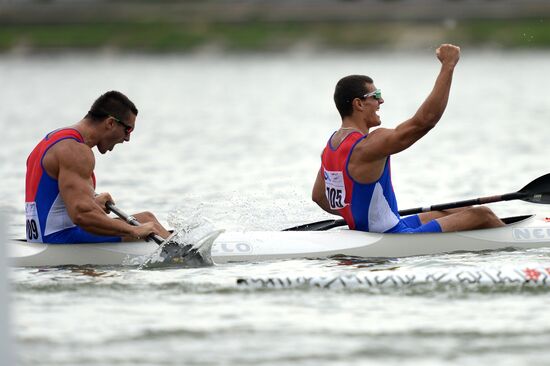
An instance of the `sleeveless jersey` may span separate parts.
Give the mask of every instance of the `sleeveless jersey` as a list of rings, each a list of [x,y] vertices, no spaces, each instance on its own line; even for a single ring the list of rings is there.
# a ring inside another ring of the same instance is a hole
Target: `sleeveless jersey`
[[[26,210],[26,221],[27,241],[32,242],[44,242],[44,237],[57,232],[77,226],[72,221],[69,216],[62,198],[60,194],[57,180],[49,176],[45,170],[42,163],[44,156],[51,147],[60,141],[67,139],[73,139],[81,143],[84,143],[83,137],[77,130],[68,128],[54,131],[50,133],[36,146],[27,159],[26,186],[25,206]],[[92,178],[94,189],[96,184],[94,174],[92,172]]]
[[[322,154],[322,167],[325,183],[325,192],[331,209],[336,211],[344,218],[350,229],[374,232],[385,232],[396,226],[400,220],[396,199],[391,180],[390,157],[387,158],[382,175],[377,181],[367,184],[363,184],[356,181],[349,175],[348,166],[350,157],[356,144],[367,137],[358,132],[353,132],[346,136],[337,148],[332,147],[330,138]]]

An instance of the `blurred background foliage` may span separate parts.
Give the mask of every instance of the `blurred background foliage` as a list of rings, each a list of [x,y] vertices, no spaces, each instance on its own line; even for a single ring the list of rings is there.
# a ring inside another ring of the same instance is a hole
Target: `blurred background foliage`
[[[85,50],[109,50],[139,52],[184,52],[209,51],[255,52],[294,50],[359,50],[376,48],[391,49],[410,49],[450,42],[471,46],[498,48],[550,48],[550,1],[546,0],[200,0],[175,1],[168,0],[0,0],[0,52],[53,51],[68,49]]]

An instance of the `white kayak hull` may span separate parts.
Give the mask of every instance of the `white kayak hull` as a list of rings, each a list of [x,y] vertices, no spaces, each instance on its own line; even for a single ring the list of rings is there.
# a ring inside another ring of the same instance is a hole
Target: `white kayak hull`
[[[540,216],[525,216],[520,218],[510,219],[513,223],[501,228],[468,231],[449,233],[403,234],[384,234],[353,231],[346,229],[335,229],[328,231],[272,231],[226,232],[218,236],[212,248],[212,257],[215,263],[240,262],[309,258],[324,258],[336,255],[367,257],[402,257],[466,251],[470,252],[510,248],[523,249],[550,247],[550,221]],[[101,265],[119,265],[131,263],[133,259],[149,255],[159,248],[155,243],[139,242],[131,243],[71,244],[51,244],[27,243],[23,241],[12,240],[7,243],[10,262],[13,266]]]

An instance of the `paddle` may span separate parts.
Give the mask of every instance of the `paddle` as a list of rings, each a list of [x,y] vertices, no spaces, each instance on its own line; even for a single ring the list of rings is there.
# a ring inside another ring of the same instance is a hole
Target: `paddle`
[[[432,211],[440,211],[455,208],[519,199],[528,202],[540,204],[550,204],[550,174],[546,174],[534,180],[518,191],[516,192],[499,195],[483,197],[455,202],[441,204],[425,207],[420,207],[398,211],[400,215],[404,216]],[[322,231],[341,226],[345,226],[346,222],[342,219],[336,219],[332,220],[325,220],[301,225],[285,229],[282,231]]]
[[[109,210],[128,223],[133,226],[139,226],[141,225],[136,218],[125,213],[117,207],[111,202],[106,202],[106,206]],[[156,234],[152,233],[146,239],[146,241],[153,240],[158,244],[162,244],[165,240],[160,236]]]
[[[160,246],[162,247],[161,255],[164,263],[172,262],[175,260],[180,261],[190,254],[193,248],[192,245],[186,245],[182,247],[176,242],[171,240],[172,236],[165,239],[156,234],[152,233],[145,240],[147,241],[152,240]],[[111,202],[107,202],[106,207],[112,212],[131,225],[136,226],[140,225],[136,218],[125,213],[119,209]]]

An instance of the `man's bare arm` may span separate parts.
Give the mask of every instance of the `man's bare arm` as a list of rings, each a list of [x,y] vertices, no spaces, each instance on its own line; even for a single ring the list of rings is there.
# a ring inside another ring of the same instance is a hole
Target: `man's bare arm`
[[[371,162],[385,159],[386,157],[404,150],[409,147],[421,138],[435,126],[443,114],[447,106],[454,69],[459,59],[460,53],[460,48],[452,45],[442,45],[436,52],[438,58],[442,63],[441,68],[432,91],[417,111],[413,117],[397,126],[395,129],[388,129],[380,128],[372,132],[365,140],[358,144],[354,150],[354,154],[359,158],[361,162]]]
[[[312,193],[312,200],[316,203],[325,211],[331,214],[335,215],[339,215],[338,212],[331,209],[325,193],[325,183],[323,178],[322,167],[318,172],[313,188]]]
[[[94,159],[92,151],[84,145],[73,140],[65,140],[56,144],[48,154],[54,154],[49,158],[58,162],[58,172],[57,176],[60,193],[72,222],[87,231],[97,235],[107,235],[136,238],[142,238],[153,232],[152,225],[145,225],[141,227],[134,227],[122,221],[111,218],[104,212],[104,208],[99,206],[94,197],[95,193],[90,181],[94,167]]]

